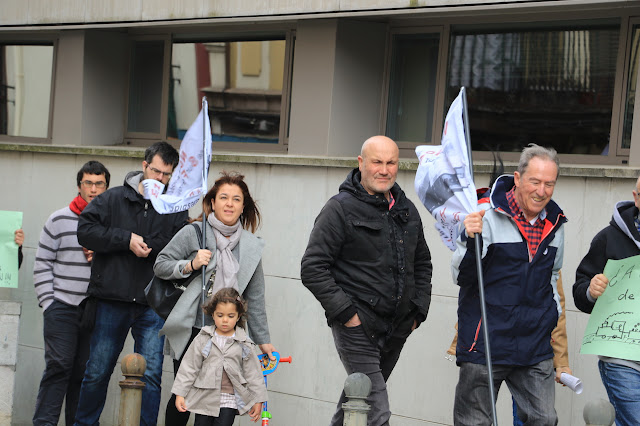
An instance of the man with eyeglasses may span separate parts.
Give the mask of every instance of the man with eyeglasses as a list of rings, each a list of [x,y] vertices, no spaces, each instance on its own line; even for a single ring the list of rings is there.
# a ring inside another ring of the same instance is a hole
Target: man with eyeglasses
[[[97,425],[104,406],[109,381],[130,329],[135,342],[134,350],[146,359],[146,370],[142,379],[146,383],[143,389],[140,425],[155,425],[160,404],[164,338],[158,334],[165,322],[148,306],[143,290],[153,276],[153,265],[158,254],[188,219],[187,211],[170,214],[158,214],[149,200],[144,199],[142,181],[146,179],[154,179],[166,185],[179,161],[179,153],[167,142],[157,142],[146,149],[141,171],[130,172],[125,179],[124,185],[110,189],[92,202],[80,217],[78,228],[78,238],[81,244],[95,252],[92,266],[89,293],[97,302],[94,326],[90,344],[90,353],[81,390],[75,425]]]
[[[34,285],[39,304],[43,310],[43,324],[45,368],[40,385],[33,420],[33,425],[57,425],[66,394],[65,417],[67,426],[73,424],[86,362],[88,358],[90,331],[80,327],[85,309],[91,268],[92,252],[82,247],[77,239],[77,227],[79,215],[93,199],[107,190],[111,175],[104,165],[97,161],[88,161],[77,173],[78,194],[69,205],[51,214],[44,227],[39,240],[34,267]]]

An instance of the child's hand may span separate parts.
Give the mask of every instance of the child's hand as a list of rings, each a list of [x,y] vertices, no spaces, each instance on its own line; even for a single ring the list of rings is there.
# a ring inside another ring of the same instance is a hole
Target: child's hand
[[[184,397],[176,395],[175,405],[178,411],[181,412],[186,412],[187,410]]]
[[[254,404],[250,410],[249,409],[248,414],[253,422],[257,422],[260,418],[261,413],[262,409],[262,404],[263,403],[259,402],[255,404]],[[177,404],[177,399],[176,402]]]

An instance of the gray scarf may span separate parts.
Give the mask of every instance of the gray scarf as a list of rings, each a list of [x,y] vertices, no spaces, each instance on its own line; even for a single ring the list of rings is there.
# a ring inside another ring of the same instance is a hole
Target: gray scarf
[[[238,291],[237,274],[239,270],[239,263],[232,251],[238,244],[242,230],[239,219],[234,225],[230,226],[224,224],[216,218],[213,212],[207,216],[208,223],[212,226],[216,240],[216,253],[217,259],[214,283],[211,292],[215,295],[217,291],[223,288],[231,287]]]

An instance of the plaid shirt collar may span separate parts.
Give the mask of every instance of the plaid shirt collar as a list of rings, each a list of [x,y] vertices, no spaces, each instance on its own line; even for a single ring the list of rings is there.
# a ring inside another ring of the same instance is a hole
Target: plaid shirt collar
[[[530,221],[527,221],[517,201],[515,194],[515,185],[512,189],[506,192],[506,196],[507,200],[510,210],[511,215],[515,218],[520,217],[526,222],[530,224],[531,226],[535,226],[538,221],[544,222],[547,216],[546,209],[543,209],[535,218]]]
[[[506,196],[512,216],[519,225],[519,227],[528,245],[530,256],[530,261],[533,259],[542,240],[542,236],[546,217],[546,211],[543,209],[537,217],[530,222],[525,217],[519,206],[514,192],[515,186],[505,194]]]

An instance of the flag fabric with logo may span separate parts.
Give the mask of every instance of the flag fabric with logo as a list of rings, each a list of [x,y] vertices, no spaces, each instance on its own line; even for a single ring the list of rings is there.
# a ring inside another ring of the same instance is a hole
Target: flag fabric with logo
[[[455,243],[460,231],[460,225],[466,215],[477,210],[477,199],[476,190],[470,170],[463,118],[464,110],[463,93],[464,86],[451,105],[446,117],[441,143],[437,146],[429,145],[418,146],[415,151],[419,160],[419,164],[415,179],[415,189],[421,201],[436,220],[435,226],[439,233],[444,244],[451,250],[455,250]]]
[[[166,193],[162,192],[166,186],[157,180],[149,179],[143,180],[144,198],[150,199],[155,210],[162,214],[174,213],[187,210],[198,203],[201,195],[206,193],[208,171],[211,160],[211,150],[212,138],[206,98],[204,98],[202,108],[196,119],[186,133],[181,143],[179,157],[179,163],[175,169],[169,182]]]

